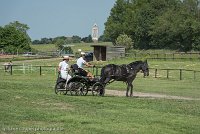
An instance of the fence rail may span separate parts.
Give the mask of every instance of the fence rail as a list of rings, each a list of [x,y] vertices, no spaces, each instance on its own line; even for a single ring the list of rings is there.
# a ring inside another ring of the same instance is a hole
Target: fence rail
[[[200,79],[200,71],[196,70],[184,69],[164,69],[154,68],[150,68],[150,75],[151,75],[155,78],[164,78],[168,79],[175,78],[181,80],[186,79],[190,79],[188,78],[195,80]],[[4,65],[2,66],[4,71],[11,75],[15,74],[13,73],[19,74],[38,73],[36,74],[41,75],[47,73],[54,73],[56,76],[57,72],[57,66],[42,66],[24,65],[13,65],[6,69]],[[86,68],[88,69],[96,76],[100,76],[101,68],[103,67],[96,67],[94,68]]]
[[[200,71],[195,70],[181,69],[162,69],[152,68],[150,69],[154,70],[154,77],[157,78],[158,78],[158,73],[159,69],[161,71],[166,71],[166,77],[165,78],[169,79],[170,74],[169,76],[170,72],[171,71],[175,71],[179,72],[179,79],[182,80],[183,80],[184,77],[183,76],[184,72],[192,72],[193,74],[193,79],[196,80],[197,79],[196,74],[199,73],[200,73]]]
[[[135,52],[133,53],[126,53],[125,55],[129,57],[135,58],[135,59],[143,57],[146,57],[147,59],[166,60],[192,60],[190,59],[196,60],[200,60],[200,52],[194,52],[186,53],[182,52],[178,53],[179,52],[171,53],[156,53],[140,52]]]

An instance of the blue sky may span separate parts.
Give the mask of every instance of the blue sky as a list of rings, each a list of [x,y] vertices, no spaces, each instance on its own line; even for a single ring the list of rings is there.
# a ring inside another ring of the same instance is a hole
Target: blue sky
[[[116,0],[0,0],[0,26],[3,26],[10,23],[10,22],[17,21],[28,25],[31,28],[27,31],[32,40],[39,39],[45,37],[50,38],[48,37],[65,36],[69,36],[77,35],[81,37],[85,37],[91,34],[91,30],[94,23],[97,23],[99,30],[99,35],[103,34],[104,28],[104,24],[109,16],[111,8],[114,6]]]

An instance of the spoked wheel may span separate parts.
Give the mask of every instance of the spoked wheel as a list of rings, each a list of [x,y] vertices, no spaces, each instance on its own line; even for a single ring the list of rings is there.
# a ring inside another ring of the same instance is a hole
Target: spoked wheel
[[[105,91],[104,90],[104,85],[98,82],[96,83],[92,86],[92,92],[93,96],[104,96]]]
[[[81,89],[83,88],[83,84],[80,82],[70,82],[69,85],[69,90],[72,96],[77,95],[81,95]]]
[[[65,87],[65,83],[63,82],[58,82],[60,83],[56,83],[55,88],[54,87],[55,91],[56,94],[61,94],[66,95],[67,93],[67,91]]]
[[[88,88],[87,85],[82,83],[82,87],[80,88],[80,92],[82,96],[86,96],[88,92]]]

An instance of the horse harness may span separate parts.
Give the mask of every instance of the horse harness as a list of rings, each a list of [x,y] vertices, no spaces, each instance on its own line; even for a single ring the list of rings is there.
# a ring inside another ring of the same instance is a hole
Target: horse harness
[[[119,66],[122,72],[121,73],[123,72],[122,76],[128,76],[133,68],[129,65],[124,64]]]
[[[112,66],[113,70],[112,68],[113,72],[111,73],[114,75],[110,75],[114,77],[118,77],[120,78],[110,80],[107,84],[109,84],[115,81],[119,80],[124,77],[127,77],[130,73],[132,69],[133,71],[133,68],[128,64],[129,65],[123,64],[124,65],[115,66],[116,68],[114,69],[114,63]],[[116,69],[117,67],[120,71],[121,72],[117,75],[115,74],[116,70]],[[123,75],[120,75],[121,74]]]

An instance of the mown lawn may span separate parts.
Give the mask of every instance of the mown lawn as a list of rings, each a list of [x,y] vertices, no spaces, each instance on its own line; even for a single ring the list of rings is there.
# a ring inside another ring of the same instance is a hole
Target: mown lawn
[[[179,134],[187,133],[196,134],[200,133],[200,101],[173,100],[163,99],[132,98],[107,96],[103,97],[83,96],[75,96],[55,95],[53,89],[56,77],[52,74],[40,76],[36,74],[31,75],[2,75],[0,78],[0,133],[15,133],[19,134],[24,133],[49,133],[51,130],[51,133],[81,133],[79,134],[87,133],[112,133],[114,134],[119,133],[153,134],[157,133],[162,134],[174,134],[181,133]],[[141,77],[136,83],[143,80]],[[149,88],[154,87],[150,83]]]

